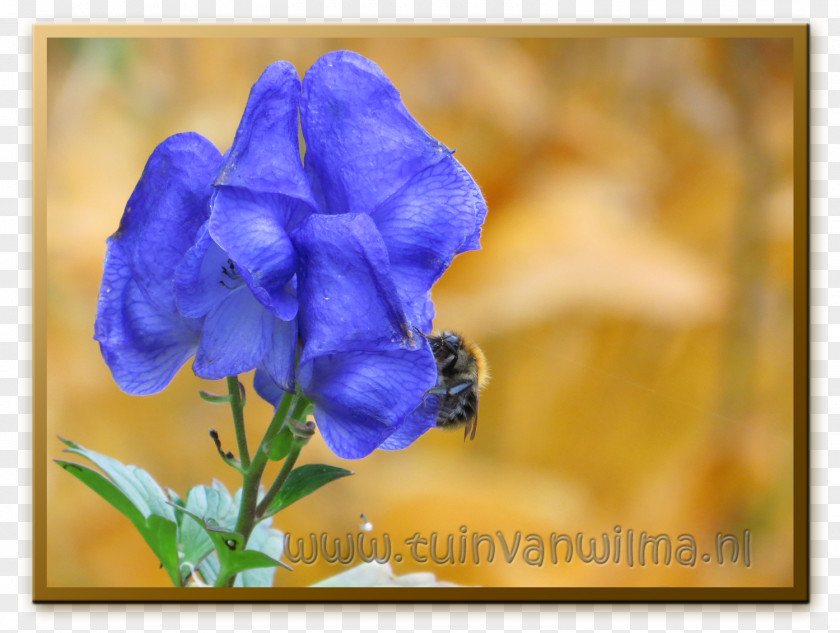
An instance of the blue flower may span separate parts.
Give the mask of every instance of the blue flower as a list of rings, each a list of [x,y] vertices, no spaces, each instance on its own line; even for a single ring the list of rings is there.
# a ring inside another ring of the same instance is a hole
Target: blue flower
[[[293,68],[282,62],[270,66],[254,87],[233,147],[216,184],[209,226],[213,239],[245,268],[258,287],[254,293],[273,310],[286,301],[281,291],[297,272],[298,318],[302,345],[296,380],[315,405],[315,418],[328,445],[340,457],[360,458],[378,447],[401,448],[435,425],[434,397],[422,405],[423,394],[436,383],[435,362],[426,342],[412,333],[413,326],[429,331],[434,313],[430,290],[458,253],[476,248],[487,209],[477,185],[444,145],[429,135],[407,112],[395,87],[374,63],[355,53],[343,51],[325,55],[307,72],[301,88]],[[255,381],[259,394],[276,404],[282,392],[259,370]],[[300,122],[306,144],[305,167],[298,158],[296,116],[299,101]]]
[[[209,228],[211,237],[239,266],[245,282],[260,303],[281,319],[292,320],[297,312],[297,302],[288,286],[297,270],[297,256],[289,235],[299,222],[317,208],[301,163],[298,139],[298,113],[301,86],[296,70],[288,62],[278,62],[268,67],[253,87],[233,143],[215,182]]]
[[[221,154],[207,139],[193,132],[171,136],[157,147],[148,160],[140,179],[128,201],[118,230],[108,239],[102,283],[100,288],[94,338],[99,342],[103,356],[119,386],[129,394],[142,395],[154,393],[164,388],[184,363],[194,354],[200,338],[202,321],[182,316],[176,308],[173,280],[176,268],[193,243],[195,235],[209,215],[210,186],[222,160]]]
[[[173,136],[155,149],[128,205],[119,231],[109,240],[95,333],[119,386],[130,393],[145,394],[161,390],[193,353],[195,374],[205,378],[221,378],[256,369],[255,388],[274,405],[297,384],[315,406],[315,418],[328,445],[339,457],[360,458],[377,448],[404,448],[436,423],[436,397],[422,397],[436,383],[437,371],[429,345],[412,330],[430,331],[434,312],[430,289],[458,253],[479,248],[479,236],[487,209],[477,185],[447,147],[429,135],[407,112],[395,87],[372,61],[343,50],[323,56],[300,80],[293,66],[281,61],[268,67],[252,89],[231,149],[223,158],[210,142],[195,134]],[[299,120],[306,143],[306,161],[301,161],[298,140]]]
[[[279,319],[256,298],[247,283],[248,274],[212,240],[205,224],[199,230],[194,244],[187,252],[175,272],[174,280],[177,306],[180,313],[188,318],[203,319],[201,333],[193,368],[197,376],[209,379],[220,379],[246,372],[259,367],[285,388],[293,388],[294,352],[297,339],[297,325],[293,315],[289,320]]]
[[[293,380],[294,348],[298,337],[295,317],[282,321],[257,301],[243,280],[244,272],[210,237],[207,228],[212,185],[224,159],[209,140],[191,132],[168,138],[154,150],[128,203],[118,231],[108,241],[94,335],[119,387],[132,395],[147,395],[162,390],[191,356],[196,355],[193,370],[201,378],[218,379],[246,372],[259,366],[278,384],[289,387]]]
[[[479,248],[479,237],[487,208],[478,186],[448,148],[428,134],[406,110],[396,88],[373,62],[355,53],[342,51],[325,55],[306,74],[301,105],[301,123],[306,144],[306,170],[323,213],[365,213],[370,215],[385,242],[398,291],[405,304],[411,307],[411,315],[430,327],[427,293],[458,253]]]
[[[310,216],[293,236],[300,253],[299,286],[301,335],[304,345],[298,366],[297,379],[304,393],[311,398],[315,406],[315,418],[327,445],[341,458],[363,457],[385,442],[404,422],[407,416],[420,405],[425,392],[435,384],[437,373],[435,359],[423,338],[412,334],[392,273],[385,245],[370,217],[365,214],[319,215]],[[436,412],[430,406],[424,413],[429,428],[435,423]]]

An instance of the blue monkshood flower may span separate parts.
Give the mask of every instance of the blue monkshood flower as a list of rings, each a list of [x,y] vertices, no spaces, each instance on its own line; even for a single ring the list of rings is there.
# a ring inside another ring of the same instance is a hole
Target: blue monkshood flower
[[[347,458],[363,457],[379,446],[401,426],[406,418],[421,402],[424,393],[435,384],[437,373],[435,360],[424,339],[412,333],[392,273],[385,245],[370,217],[365,214],[315,215],[307,219],[292,236],[299,251],[299,289],[301,333],[304,344],[296,377],[303,391],[314,403],[316,420],[326,443],[337,455]],[[435,423],[436,411],[429,407],[424,414],[429,427]]]
[[[118,385],[129,394],[142,395],[158,392],[166,386],[183,364],[195,353],[194,372],[202,378],[216,379],[245,372],[259,366],[276,382],[287,387],[292,376],[297,326],[293,313],[288,321],[278,319],[256,300],[245,284],[236,263],[211,240],[207,231],[211,186],[224,159],[212,143],[198,134],[188,133],[169,137],[154,150],[127,205],[119,230],[108,241],[94,336]]]
[[[287,62],[278,62],[268,67],[253,87],[233,143],[215,182],[209,226],[209,232],[213,239],[240,267],[239,272],[259,302],[281,319],[292,320],[297,312],[297,302],[289,287],[297,268],[297,256],[289,235],[299,222],[315,210],[316,205],[301,164],[298,137],[300,82],[295,68]]]
[[[301,85],[293,66],[281,61],[269,67],[253,88],[233,146],[217,180],[211,204],[210,236],[236,261],[258,301],[279,316],[297,306],[287,288],[297,273],[298,324],[303,345],[296,381],[315,404],[315,416],[327,444],[339,457],[360,458],[378,447],[401,449],[435,424],[434,397],[422,405],[423,394],[436,382],[433,358],[426,342],[411,333],[414,326],[429,332],[434,312],[430,290],[458,253],[479,248],[479,236],[487,209],[477,185],[447,147],[429,135],[406,110],[396,89],[376,64],[357,54],[343,51],[325,55],[308,71]],[[258,371],[255,381],[259,394],[276,404],[281,392],[264,371]],[[301,164],[297,142],[297,112],[306,143],[305,164]]]
[[[174,283],[178,310],[187,318],[203,319],[201,334],[193,367],[194,372],[202,378],[219,379],[244,373],[259,367],[285,388],[293,388],[294,357],[297,338],[297,323],[293,315],[287,320],[278,318],[256,299],[246,282],[247,272],[239,267],[212,239],[205,224],[200,228],[193,246],[189,249],[175,272]]]
[[[153,151],[127,204],[118,230],[108,239],[102,283],[100,288],[94,338],[98,341],[104,358],[119,386],[129,394],[142,395],[154,393],[164,388],[180,368],[195,352],[201,333],[202,321],[183,317],[176,308],[173,280],[176,268],[193,244],[196,233],[208,217],[211,185],[222,161],[222,156],[212,143],[198,134],[186,133],[169,137]]]

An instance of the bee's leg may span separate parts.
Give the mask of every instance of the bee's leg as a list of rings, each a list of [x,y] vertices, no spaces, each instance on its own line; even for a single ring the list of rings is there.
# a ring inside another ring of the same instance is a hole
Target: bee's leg
[[[457,361],[457,355],[452,353],[446,360],[439,363],[441,368],[445,371],[452,369]]]
[[[423,404],[425,407],[425,397],[428,395],[457,395],[473,384],[472,382],[466,381],[448,389],[443,387],[435,387],[426,391],[423,396]]]
[[[427,395],[447,395],[448,393],[447,389],[442,387],[434,387],[426,391],[423,395],[422,402],[425,408],[425,399]]]
[[[475,416],[465,424],[464,441],[466,441],[468,434],[471,441],[475,439],[474,438],[476,433],[478,418],[477,410]]]
[[[445,339],[443,339],[442,343],[449,351],[453,356],[453,357],[457,354],[458,350],[458,345],[451,339],[454,337],[448,337]]]
[[[476,413],[471,426],[470,440],[473,441],[476,433],[478,418],[478,414],[477,405],[476,407]],[[465,431],[465,440],[466,438],[466,429]]]
[[[456,395],[460,393],[469,387],[473,384],[471,381],[465,381],[447,390],[446,393],[448,395]]]

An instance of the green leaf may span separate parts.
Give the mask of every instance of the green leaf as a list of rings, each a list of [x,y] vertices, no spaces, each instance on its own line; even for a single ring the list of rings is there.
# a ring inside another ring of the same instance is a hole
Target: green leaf
[[[259,551],[271,558],[279,561],[283,553],[285,544],[283,533],[278,530],[271,528],[271,519],[256,524],[245,549]],[[246,570],[237,576],[234,586],[239,587],[269,587],[273,586],[276,567],[260,567]]]
[[[269,505],[264,516],[270,516],[287,507],[333,480],[353,474],[352,472],[342,468],[321,464],[309,464],[297,468],[292,471],[276,496]]]
[[[164,491],[156,481],[144,470],[132,465],[125,465],[115,459],[87,449],[66,439],[59,438],[70,447],[64,451],[85,457],[99,467],[110,480],[129,498],[132,504],[139,509],[145,518],[154,513],[174,521],[175,517],[174,511]]]
[[[145,518],[140,510],[132,503],[130,499],[111,482],[98,472],[86,466],[72,462],[61,460],[55,460],[58,465],[77,478],[107,501],[130,520],[141,533],[145,526]]]
[[[175,521],[153,514],[146,519],[146,529],[140,532],[163,565],[175,586],[182,586],[178,547],[178,527]]]
[[[230,556],[227,560],[223,557],[222,568],[220,572],[220,578],[234,574],[240,574],[233,586],[243,586],[271,586],[276,568],[281,566],[291,571],[291,567],[285,563],[256,550],[247,549],[234,556]],[[268,578],[272,581],[265,585],[258,584],[261,577]],[[268,571],[266,576],[259,573]]]
[[[290,569],[288,565],[261,552],[251,549],[243,548],[244,538],[240,533],[219,526],[215,521],[201,517],[186,509],[180,510],[194,519],[205,531],[212,543],[219,561],[220,567],[216,581],[223,580],[241,572],[254,568],[283,566]]]
[[[287,566],[277,559],[282,555],[284,542],[282,533],[271,529],[271,520],[264,520],[256,525],[243,552],[242,548],[243,538],[235,529],[241,498],[241,489],[232,497],[221,482],[214,480],[212,486],[196,486],[189,491],[185,506],[177,509],[191,519],[182,521],[180,533],[181,550],[181,566],[187,570],[191,568],[198,570],[206,584],[214,585],[220,574],[226,577],[239,573],[235,586],[272,586],[276,566]]]
[[[209,555],[204,558],[197,568],[206,584],[210,586],[214,586],[218,578],[220,567],[217,555],[214,548]]]
[[[284,537],[281,531],[269,527],[271,521],[263,521],[256,526],[246,547],[247,550],[256,549],[279,561],[282,555],[285,545]],[[273,586],[276,567],[260,567],[246,570],[237,575],[234,587],[269,587]],[[213,585],[219,576],[220,564],[215,550],[203,560],[198,567],[200,573],[206,584]]]
[[[284,426],[272,442],[269,453],[269,459],[275,461],[279,461],[283,459],[287,456],[291,449],[294,437],[288,426]]]
[[[182,554],[181,565],[188,563],[194,567],[200,566],[200,562],[214,549],[213,543],[203,526],[205,518],[213,522],[217,525],[223,525],[231,528],[235,525],[238,509],[238,505],[223,485],[215,481],[213,487],[203,486],[196,486],[189,491],[184,508],[189,512],[183,513],[201,519],[200,523],[195,520],[186,520],[181,522],[180,541]]]
[[[165,503],[166,495],[148,473],[134,466],[126,466],[114,459],[88,450],[67,440],[62,440],[72,448],[67,451],[86,457],[101,467],[111,479],[86,466],[63,460],[55,460],[58,465],[77,478],[107,501],[129,519],[161,562],[175,585],[181,586],[178,556],[177,527],[175,516],[170,506],[166,505],[166,515],[162,516],[156,511],[160,506],[157,494],[161,495]]]
[[[265,520],[256,525],[246,547],[247,550],[257,550],[279,561],[284,551],[285,543],[283,533],[270,527],[271,521]],[[246,570],[237,575],[234,587],[269,587],[273,586],[276,567],[260,567]],[[214,549],[210,554],[203,559],[197,568],[206,584],[214,585],[221,570],[217,554]]]
[[[164,487],[167,496],[171,503],[177,506],[183,507],[185,504],[184,500],[181,499],[177,492],[172,489],[168,487]],[[176,518],[178,516],[176,513]]]

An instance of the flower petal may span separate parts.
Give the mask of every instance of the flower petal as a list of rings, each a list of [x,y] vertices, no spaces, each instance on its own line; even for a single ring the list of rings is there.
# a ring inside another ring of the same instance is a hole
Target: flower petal
[[[428,348],[419,347],[415,349],[395,349],[391,351],[354,351],[321,356],[302,362],[298,371],[298,379],[304,392],[311,397],[315,406],[315,419],[327,445],[338,457],[349,459],[361,458],[369,454],[388,438],[420,401],[424,392],[434,383],[436,376],[434,360]]]
[[[186,133],[168,138],[154,150],[135,189],[130,197],[117,232],[109,238],[99,299],[94,338],[99,341],[105,359],[121,389],[134,394],[154,393],[165,387],[179,368],[195,350],[199,323],[181,317],[176,309],[173,284],[174,271],[192,244],[197,231],[207,217],[210,185],[222,157],[210,141],[197,134]]]
[[[396,431],[381,444],[380,448],[387,450],[397,450],[407,447],[432,428],[436,426],[439,403],[439,396],[427,395],[423,403],[410,413]]]
[[[206,138],[194,133],[185,133],[170,137],[157,146],[148,160],[143,173],[128,202],[118,230],[110,239],[121,243],[139,283],[156,296],[159,290],[166,302],[171,301],[171,288],[159,282],[171,280],[174,271],[183,256],[192,245],[196,233],[209,214],[208,201],[211,190],[210,185],[221,160],[221,154]]]
[[[403,298],[414,297],[427,292],[448,267],[461,246],[472,236],[476,229],[476,205],[471,183],[465,176],[466,172],[450,155],[442,160],[414,175],[405,186],[377,207],[371,214],[387,247],[395,281]]]
[[[459,164],[464,180],[468,183],[467,187],[473,200],[475,217],[474,228],[472,232],[459,249],[458,253],[467,251],[480,249],[480,236],[482,231],[482,227],[487,215],[488,208],[480,189],[470,174]]]
[[[174,281],[176,300],[179,311],[185,316],[193,318],[201,318],[228,296],[230,290],[221,283],[225,279],[222,270],[229,266],[227,254],[212,240],[205,223],[198,232],[195,243],[188,251],[175,272]]]
[[[407,301],[403,302],[409,322],[420,330],[425,333],[430,333],[433,329],[433,320],[435,316],[435,307],[431,297],[431,290],[424,294]]]
[[[289,201],[281,196],[256,193],[243,189],[228,187],[217,187],[213,195],[211,205],[212,211],[209,227],[212,237],[238,265],[243,278],[259,301],[279,318],[286,320],[294,319],[297,309],[297,302],[283,290],[296,271],[297,260],[294,248],[286,230],[294,224],[290,219],[290,214],[294,214],[297,203]]]
[[[353,52],[339,51],[322,56],[304,76],[301,106],[301,123],[306,145],[306,164],[314,179],[314,187],[322,192],[326,213],[359,212],[371,213],[378,205],[404,186],[414,176],[450,155],[450,151],[426,132],[406,110],[395,87],[375,63]]]
[[[282,399],[286,392],[270,375],[267,370],[260,366],[255,372],[253,382],[254,389],[259,396],[264,400],[277,407]]]
[[[311,199],[309,186],[301,164],[298,140],[298,113],[301,85],[295,68],[287,62],[276,62],[266,68],[251,90],[248,101],[233,142],[215,184],[219,186],[237,187],[257,191],[272,193],[283,191],[286,195],[306,201]]]
[[[95,329],[103,357],[119,387],[128,394],[145,395],[156,393],[166,387],[183,364],[194,354],[198,341],[200,322],[181,318],[174,309],[170,311],[159,309],[134,278],[121,244],[112,242],[107,253]]]
[[[314,403],[316,420],[329,447],[340,457],[357,458],[368,454],[390,435],[419,404],[424,393],[436,383],[437,371],[433,355],[423,339],[412,334],[394,285],[385,247],[370,217],[363,214],[316,215],[307,219],[293,236],[300,255],[298,282],[301,333],[304,344],[296,377],[304,392]]]
[[[267,352],[272,336],[274,316],[257,301],[247,287],[243,286],[235,290],[229,291],[229,295],[210,312],[205,319],[200,342],[193,368],[198,376],[208,379],[219,379],[249,371],[257,367]]]
[[[269,376],[282,390],[294,393],[295,389],[295,381],[294,374],[298,336],[297,320],[287,321],[275,319],[273,328],[272,339],[265,357],[261,366]]]
[[[301,334],[305,344],[304,357],[356,349],[390,348],[412,344],[412,334],[391,275],[387,251],[372,220],[365,214],[315,215],[308,218],[292,236],[299,254],[298,289]]]
[[[298,139],[298,107],[300,99],[300,81],[293,66],[286,62],[278,62],[268,67],[252,88],[247,105],[231,148],[216,181],[216,190],[213,197],[210,231],[214,239],[243,269],[243,275],[257,298],[279,318],[289,320],[294,317],[296,305],[282,290],[293,274],[296,266],[295,254],[287,234],[297,226],[301,219],[314,211],[316,205],[301,163]]]

